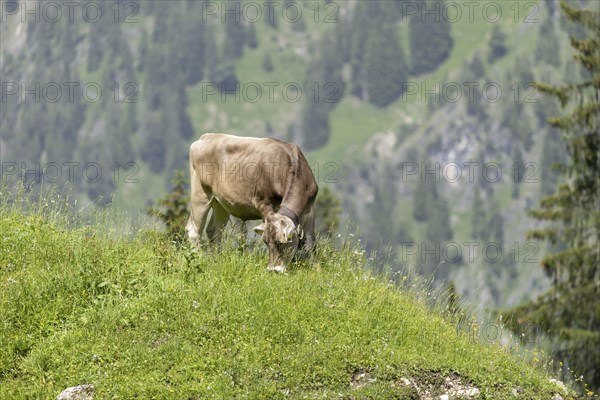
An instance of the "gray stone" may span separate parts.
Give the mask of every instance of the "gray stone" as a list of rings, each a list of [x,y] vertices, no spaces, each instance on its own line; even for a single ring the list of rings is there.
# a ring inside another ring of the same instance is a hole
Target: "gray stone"
[[[89,384],[84,384],[79,386],[71,387],[66,389],[58,395],[57,400],[92,400],[93,398],[94,386]]]

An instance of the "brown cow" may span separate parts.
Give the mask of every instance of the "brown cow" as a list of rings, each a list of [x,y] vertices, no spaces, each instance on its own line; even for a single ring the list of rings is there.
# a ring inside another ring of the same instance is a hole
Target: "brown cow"
[[[292,254],[300,247],[312,252],[315,246],[314,202],[319,189],[306,159],[297,145],[274,139],[241,137],[231,135],[207,133],[190,146],[191,213],[186,228],[188,237],[194,244],[200,239],[210,209],[212,214],[206,230],[209,242],[218,242],[231,214],[244,221],[262,219],[263,223],[253,230],[261,235],[269,250],[269,262],[267,267],[269,271],[283,272]]]

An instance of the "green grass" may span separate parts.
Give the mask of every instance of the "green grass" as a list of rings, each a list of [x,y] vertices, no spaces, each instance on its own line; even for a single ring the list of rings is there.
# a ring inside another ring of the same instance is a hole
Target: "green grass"
[[[416,399],[414,389],[399,384],[403,377],[431,384],[455,373],[481,390],[480,398],[499,399],[512,398],[511,389],[520,386],[526,399],[548,399],[555,390],[543,365],[529,362],[508,347],[479,340],[476,325],[459,334],[455,321],[431,293],[415,288],[400,276],[398,285],[371,271],[369,262],[356,244],[321,242],[315,261],[292,267],[286,276],[266,273],[266,252],[262,243],[243,252],[226,243],[221,250],[206,250],[196,253],[185,247],[177,247],[158,232],[126,229],[111,209],[81,218],[60,210],[60,201],[52,198],[27,205],[27,213],[3,191],[0,210],[0,399],[53,398],[66,387],[87,383],[96,386],[96,398],[154,398],[201,399],[247,398]],[[351,385],[354,375],[363,371],[376,380],[357,389]]]

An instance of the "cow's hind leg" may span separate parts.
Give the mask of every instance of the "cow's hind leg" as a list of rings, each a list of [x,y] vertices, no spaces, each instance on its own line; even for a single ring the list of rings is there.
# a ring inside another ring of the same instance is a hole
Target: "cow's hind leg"
[[[207,227],[207,233],[209,240],[211,244],[220,243],[222,236],[223,231],[229,220],[230,215],[228,211],[223,208],[216,200],[212,207],[213,211]]]

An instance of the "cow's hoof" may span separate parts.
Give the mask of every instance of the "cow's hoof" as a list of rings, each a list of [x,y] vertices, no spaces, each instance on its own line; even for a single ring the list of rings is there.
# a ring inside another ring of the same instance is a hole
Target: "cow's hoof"
[[[267,271],[272,272],[281,273],[285,273],[286,271],[286,267],[284,266],[276,266],[274,267],[267,267]]]

